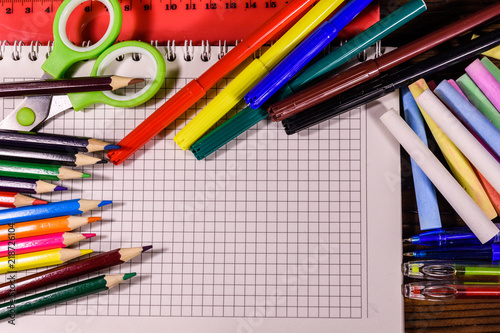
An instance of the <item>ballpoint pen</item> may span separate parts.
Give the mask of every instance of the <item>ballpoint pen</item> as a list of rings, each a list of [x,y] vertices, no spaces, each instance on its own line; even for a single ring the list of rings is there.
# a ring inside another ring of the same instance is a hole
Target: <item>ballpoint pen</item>
[[[410,278],[429,280],[459,281],[488,282],[500,282],[500,264],[487,264],[479,262],[451,261],[423,260],[425,261],[412,261],[404,263],[402,267],[403,275]]]
[[[480,245],[481,243],[468,227],[457,227],[459,228],[437,229],[418,234],[404,240],[404,242],[416,245],[435,246],[445,246],[468,245]],[[497,234],[490,242],[500,242],[500,234]],[[500,227],[500,223],[496,223],[496,227]]]
[[[439,247],[417,250],[412,252],[404,253],[404,256],[426,259],[445,260],[472,260],[495,261],[500,261],[500,244],[494,243],[488,243],[490,244],[449,247]]]
[[[433,281],[431,282],[423,282],[411,283],[404,285],[403,292],[404,296],[412,299],[432,301],[440,301],[456,299],[477,299],[500,298],[500,286],[497,284],[462,284],[444,283],[440,281]]]

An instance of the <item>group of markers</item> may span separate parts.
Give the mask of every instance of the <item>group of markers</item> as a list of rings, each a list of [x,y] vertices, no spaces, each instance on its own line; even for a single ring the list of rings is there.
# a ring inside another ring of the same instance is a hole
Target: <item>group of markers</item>
[[[116,275],[104,275],[21,298],[17,297],[23,293],[71,279],[125,262],[151,248],[151,246],[125,249],[118,249],[74,262],[69,261],[91,253],[91,249],[69,249],[70,245],[97,236],[92,233],[74,233],[70,231],[102,219],[98,217],[89,217],[75,216],[107,205],[112,202],[79,199],[48,203],[44,201],[28,197],[23,194],[37,194],[67,190],[67,188],[46,182],[46,180],[59,180],[91,177],[90,175],[64,167],[69,166],[75,167],[106,162],[100,159],[83,153],[118,148],[116,146],[94,139],[48,134],[0,130],[0,206],[8,207],[0,210],[0,274],[6,274],[6,282],[0,285],[0,315],[0,319],[15,320],[16,315],[37,309],[106,290],[134,276],[135,273]],[[13,272],[57,265],[62,265],[55,268],[19,278]]]
[[[500,81],[500,70],[487,57],[475,60],[466,67],[465,74],[456,80],[445,80],[437,85],[432,81],[428,83],[422,79],[400,90],[400,94],[404,111],[404,120],[392,109],[380,116],[381,121],[411,156],[412,172],[417,204],[420,227],[424,232],[404,241],[416,245],[431,246],[404,254],[422,260],[406,262],[403,266],[404,276],[427,281],[409,283],[404,286],[403,291],[406,297],[423,300],[444,300],[458,298],[500,298],[500,265],[494,262],[500,261],[499,227],[491,221],[500,213]],[[443,196],[468,226],[452,229],[442,229],[435,187]],[[451,173],[441,163],[427,147],[426,126],[432,135],[446,162]],[[496,56],[500,51],[498,47],[486,54]]]

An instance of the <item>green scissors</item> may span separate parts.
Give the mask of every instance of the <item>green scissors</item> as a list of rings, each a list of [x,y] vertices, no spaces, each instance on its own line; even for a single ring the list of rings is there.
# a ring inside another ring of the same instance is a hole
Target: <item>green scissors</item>
[[[117,107],[132,107],[146,102],[156,94],[164,82],[166,70],[165,62],[160,52],[154,47],[146,43],[134,41],[123,42],[112,45],[116,40],[121,29],[122,21],[122,13],[118,0],[100,0],[107,8],[110,20],[109,25],[103,37],[96,43],[88,47],[80,47],[71,43],[66,33],[66,26],[69,18],[74,9],[87,0],[65,0],[61,5],[56,14],[53,27],[54,35],[54,44],[53,51],[41,67],[45,73],[42,77],[43,80],[57,78],[63,78],[66,71],[74,64],[79,61],[97,58],[91,72],[91,76],[104,75],[106,68],[117,58],[125,54],[134,53],[139,53],[153,65],[150,74],[152,79],[147,79],[147,84],[139,91],[130,95],[117,95],[110,91],[100,91],[76,93],[71,93],[64,95],[51,95],[27,96],[0,124],[1,129],[19,130],[24,131],[31,130],[50,118],[64,111],[72,108],[77,111],[95,103],[102,103]]]

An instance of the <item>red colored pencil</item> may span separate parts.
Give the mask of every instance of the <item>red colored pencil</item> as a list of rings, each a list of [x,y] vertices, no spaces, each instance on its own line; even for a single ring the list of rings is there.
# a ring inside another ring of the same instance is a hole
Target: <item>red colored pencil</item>
[[[0,207],[4,207],[13,208],[27,206],[32,205],[36,205],[47,204],[47,202],[42,200],[32,198],[18,193],[12,192],[6,192],[0,191]]]
[[[17,279],[12,284],[14,288],[11,287],[11,282],[9,281],[0,285],[0,300],[19,294],[56,283],[70,279],[106,268],[121,264],[152,248],[152,246],[144,246],[135,248],[117,249],[84,259],[79,261],[67,263],[63,265],[44,271]]]
[[[312,5],[316,0],[294,0],[288,4],[250,36],[244,40],[217,62],[196,80],[190,82],[123,139],[119,143],[120,149],[109,151],[108,156],[112,162],[116,165],[120,164],[142,147],[183,113],[205,95],[207,91],[266,42],[271,39],[279,33]]]
[[[20,239],[10,240],[0,242],[0,257],[4,257],[12,255],[16,255],[59,248],[64,248],[76,243],[96,236],[96,234],[90,233],[81,234],[77,233],[65,232],[63,233],[58,233],[40,236],[37,236]]]

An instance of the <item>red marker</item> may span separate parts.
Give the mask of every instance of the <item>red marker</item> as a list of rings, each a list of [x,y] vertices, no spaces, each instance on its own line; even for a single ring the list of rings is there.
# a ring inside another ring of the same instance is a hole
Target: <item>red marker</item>
[[[42,200],[32,198],[18,193],[12,192],[6,192],[0,191],[0,207],[4,207],[13,208],[27,206],[32,205],[36,205],[47,204],[47,202]]]
[[[190,82],[124,138],[118,144],[121,148],[109,152],[108,156],[112,162],[116,165],[120,164],[142,147],[183,113],[205,95],[207,91],[266,42],[271,39],[308,9],[316,0],[295,0],[288,4],[250,36],[244,40],[217,62],[196,80]]]

